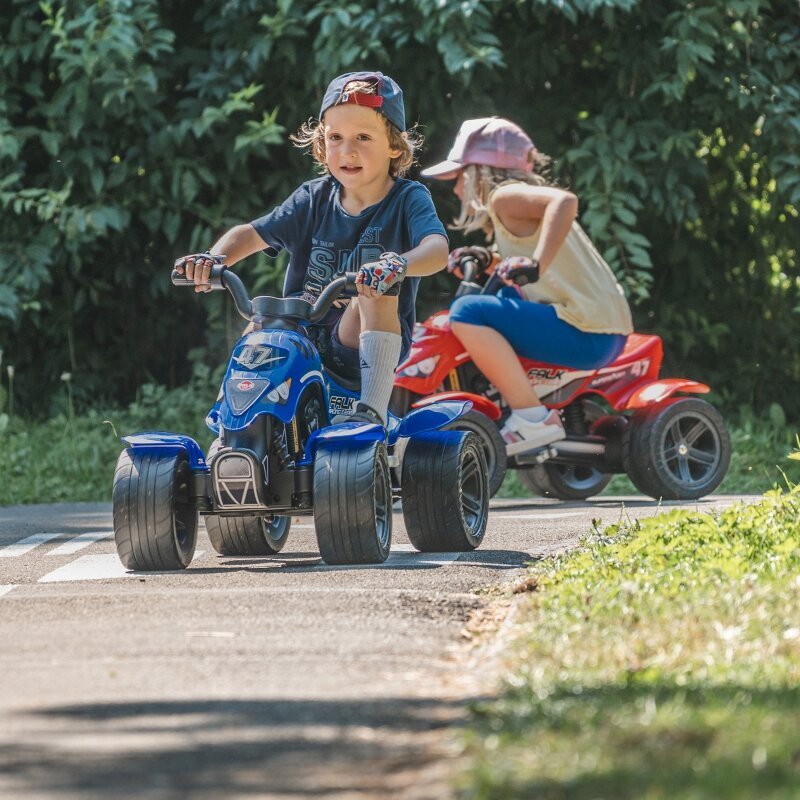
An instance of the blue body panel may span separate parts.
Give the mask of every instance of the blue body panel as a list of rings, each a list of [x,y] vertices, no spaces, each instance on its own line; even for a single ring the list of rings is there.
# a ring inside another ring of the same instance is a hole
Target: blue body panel
[[[318,385],[330,418],[341,413],[347,414],[354,410],[359,394],[340,385],[324,371],[318,351],[302,332],[278,330],[262,330],[245,335],[235,345],[219,397],[206,418],[207,425],[217,434],[221,428],[232,431],[244,430],[259,416],[269,413],[289,425],[295,416],[298,403],[304,391],[311,385]],[[472,406],[471,401],[441,401],[413,411],[401,420],[390,414],[386,432],[380,425],[346,422],[314,432],[308,440],[303,457],[296,466],[312,464],[317,442],[369,441],[386,440],[388,445],[394,445],[400,437],[406,437],[443,427],[468,411]],[[275,390],[284,387],[284,397],[276,397]],[[285,384],[290,381],[287,391]]]
[[[182,451],[186,452],[191,470],[197,472],[203,472],[208,470],[203,451],[194,439],[190,437],[167,432],[153,431],[122,437],[120,439],[131,448],[141,452],[161,453]]]

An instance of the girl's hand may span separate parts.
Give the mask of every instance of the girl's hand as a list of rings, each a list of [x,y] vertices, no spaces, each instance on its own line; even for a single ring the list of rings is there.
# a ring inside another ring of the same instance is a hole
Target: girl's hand
[[[514,256],[503,259],[497,267],[496,273],[501,280],[508,285],[523,286],[535,282],[539,279],[540,269],[538,260],[528,258],[523,256]]]
[[[476,260],[481,271],[491,272],[498,260],[498,256],[487,248],[479,246],[469,246],[455,249],[449,254],[447,266],[447,270],[458,278],[463,279],[463,274],[461,266],[462,260],[466,258],[472,258]]]
[[[211,270],[214,265],[225,263],[226,255],[213,255],[206,253],[187,255],[177,259],[174,264],[174,269],[196,283],[194,292],[203,292],[210,291],[209,280]]]
[[[356,281],[357,288],[360,295],[372,298],[388,294],[397,294],[399,290],[399,284],[406,274],[408,265],[407,259],[395,253],[382,253],[378,261],[362,265],[358,271]],[[397,291],[390,291],[397,285]]]

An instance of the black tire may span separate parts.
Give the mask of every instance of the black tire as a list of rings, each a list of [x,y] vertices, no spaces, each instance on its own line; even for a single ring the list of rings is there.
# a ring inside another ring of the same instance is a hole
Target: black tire
[[[262,556],[278,554],[286,543],[291,525],[291,516],[251,516],[241,515],[233,516],[205,515],[205,522],[207,531],[212,547],[218,554],[226,556]],[[210,446],[207,457],[209,463],[220,447],[220,440],[216,439]]]
[[[402,496],[403,515],[409,539],[416,549],[423,552],[463,552],[473,550],[480,545],[485,533],[489,506],[489,481],[483,446],[477,435],[466,431],[433,431],[413,437],[409,442],[403,461]]]
[[[714,407],[705,401],[694,398],[676,398],[635,413],[625,431],[623,442],[623,464],[630,480],[642,492],[656,499],[689,500],[700,498],[714,491],[724,479],[730,462],[731,452],[730,439],[721,415]]]
[[[328,564],[355,564],[382,563],[389,555],[392,531],[392,493],[386,447],[383,442],[363,443],[323,443],[318,446],[314,466],[314,518],[317,540],[322,558]]]
[[[520,469],[518,473],[521,483],[535,495],[556,498],[563,500],[584,500],[603,491],[614,475],[601,472],[593,467],[584,465],[574,465],[546,463],[526,469]]]
[[[521,483],[535,495],[566,500],[584,500],[601,492],[613,478],[612,474],[601,472],[592,466],[546,463],[528,468],[520,469],[518,473]],[[568,434],[583,435],[588,434],[591,424],[604,417],[604,410],[602,406],[586,397],[575,401],[580,404],[580,413],[577,420],[568,416],[564,419]]]
[[[137,453],[135,449],[127,449],[120,454],[116,467],[113,490],[113,520],[117,553],[125,568],[138,571],[166,571],[186,568],[192,560],[196,546],[198,522],[198,511],[192,500],[190,488],[190,472],[188,460],[184,453]]]
[[[494,496],[502,484],[506,474],[507,466],[507,457],[505,443],[502,438],[498,427],[489,417],[473,409],[443,428],[445,430],[457,430],[471,432],[478,436],[483,450],[488,472],[489,496]]]
[[[274,515],[260,516],[234,516],[206,515],[205,522],[211,545],[218,554],[226,556],[264,556],[278,554],[286,543],[291,524],[291,517]]]

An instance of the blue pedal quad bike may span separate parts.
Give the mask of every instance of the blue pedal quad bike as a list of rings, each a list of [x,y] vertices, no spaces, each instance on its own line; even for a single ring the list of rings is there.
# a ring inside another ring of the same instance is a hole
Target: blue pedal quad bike
[[[131,570],[174,570],[188,567],[194,554],[201,513],[213,548],[225,556],[266,556],[278,553],[286,543],[293,515],[313,515],[320,554],[327,564],[382,563],[389,555],[392,533],[392,502],[400,498],[408,537],[418,551],[469,551],[480,545],[486,529],[489,499],[487,468],[483,447],[473,432],[440,430],[470,410],[471,401],[442,401],[410,412],[402,420],[390,415],[388,426],[356,421],[330,425],[330,417],[355,408],[360,387],[325,368],[306,328],[324,317],[338,297],[355,289],[355,273],[346,274],[329,284],[313,305],[299,298],[250,297],[239,276],[220,265],[212,269],[211,288],[229,290],[240,314],[258,329],[245,335],[235,344],[219,397],[205,420],[217,437],[206,456],[193,438],[167,432],[147,432],[122,438],[127,446],[118,459],[113,488],[113,513],[116,549],[123,564]],[[173,272],[174,285],[195,285],[178,273]]]

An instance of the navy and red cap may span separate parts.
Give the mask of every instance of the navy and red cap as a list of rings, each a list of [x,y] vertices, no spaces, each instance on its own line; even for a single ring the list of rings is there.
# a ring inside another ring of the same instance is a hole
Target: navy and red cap
[[[382,115],[401,131],[405,131],[405,117],[402,91],[397,83],[391,78],[379,72],[350,72],[339,76],[331,81],[327,88],[320,108],[319,119],[321,120],[325,112],[331,107],[338,104],[349,103],[370,107]],[[354,81],[375,82],[377,89],[377,95],[354,92],[345,92],[345,86]]]

